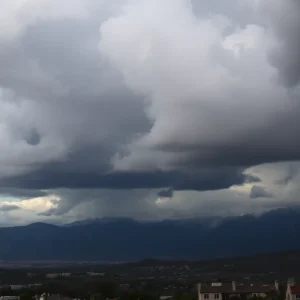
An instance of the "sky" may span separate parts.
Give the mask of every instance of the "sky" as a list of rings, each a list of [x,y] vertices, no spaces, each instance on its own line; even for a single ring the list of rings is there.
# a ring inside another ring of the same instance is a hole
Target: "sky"
[[[37,0],[2,0],[0,15],[0,210],[0,226],[16,226],[40,221],[60,224],[88,218],[117,217],[128,217],[140,220],[155,220],[257,214],[283,207],[299,206],[300,178],[300,52],[300,2],[296,0]]]

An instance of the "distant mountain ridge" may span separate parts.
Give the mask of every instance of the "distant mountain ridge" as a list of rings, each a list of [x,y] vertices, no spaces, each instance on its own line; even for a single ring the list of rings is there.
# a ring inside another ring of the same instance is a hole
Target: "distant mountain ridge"
[[[137,221],[131,218],[121,217],[103,217],[105,218],[101,218],[87,219],[81,220],[70,223],[64,224],[63,227],[68,227],[81,226],[99,224],[104,224],[120,222],[131,222],[142,224],[164,223],[170,222],[174,222],[182,224],[186,223],[195,222],[199,223],[200,224],[210,226],[214,226],[224,220],[224,218],[218,217],[211,217],[195,219],[182,219],[174,221],[174,220],[152,221]]]
[[[6,261],[17,260],[67,260],[104,261],[134,261],[148,258],[197,260],[250,255],[258,253],[286,251],[300,249],[300,241],[298,237],[300,230],[300,211],[296,209],[280,209],[265,214],[259,217],[248,215],[220,220],[216,219],[192,220],[169,220],[158,222],[140,222],[124,218],[119,219],[111,218],[80,221],[63,226],[58,226],[40,223],[20,227],[0,228],[0,260]]]
[[[123,220],[127,220],[132,221],[132,219],[128,218],[115,218],[103,217],[105,218],[100,218],[88,219],[77,221],[63,225],[65,227],[81,226],[93,224],[96,224],[116,222]]]

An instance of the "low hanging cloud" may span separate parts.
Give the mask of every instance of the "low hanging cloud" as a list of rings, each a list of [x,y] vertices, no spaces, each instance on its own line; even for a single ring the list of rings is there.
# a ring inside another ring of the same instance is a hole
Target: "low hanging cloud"
[[[255,185],[253,186],[252,186],[250,194],[250,198],[256,199],[257,198],[269,198],[273,197],[272,193],[269,192],[264,189],[266,188],[259,186]]]
[[[24,188],[24,189],[9,187],[1,188],[0,186],[0,195],[6,197],[12,197],[20,199],[25,199],[43,197],[48,195],[47,191],[41,190],[30,189]]]
[[[282,178],[276,181],[275,183],[279,185],[286,185],[292,182],[296,177],[299,173],[299,164],[295,164],[291,163],[288,166],[287,170],[287,174]]]
[[[165,198],[172,198],[174,194],[174,193],[173,189],[166,189],[168,190],[163,190],[158,193],[158,197]]]
[[[156,220],[205,217],[222,217],[239,215],[249,213],[257,214],[285,206],[292,207],[299,206],[299,178],[295,177],[287,187],[278,186],[275,179],[285,177],[289,170],[289,163],[281,163],[279,164],[270,164],[253,168],[248,171],[262,178],[263,183],[254,184],[265,189],[262,195],[261,189],[259,197],[256,193],[257,201],[249,201],[249,197],[253,184],[248,184],[220,190],[208,191],[173,191],[172,199],[165,196],[170,196],[170,189],[99,189],[95,188],[73,189],[58,189],[47,191],[50,196],[21,201],[22,210],[12,212],[20,224],[29,220],[53,222],[57,223],[74,221],[89,218],[114,217],[126,217],[141,220]],[[274,195],[270,198],[265,198],[266,193]],[[39,216],[33,215],[34,210]],[[24,212],[28,213],[25,219]]]
[[[20,207],[16,205],[12,204],[2,204],[4,205],[0,205],[0,212],[8,212],[18,210],[20,209]]]
[[[261,180],[256,176],[245,173],[243,168],[226,167],[220,168],[204,168],[187,172],[181,171],[175,171],[165,172],[159,171],[149,172],[135,172],[131,171],[123,172],[111,172],[103,174],[96,173],[92,168],[88,174],[85,172],[75,172],[72,173],[50,169],[43,169],[43,172],[33,172],[33,174],[1,181],[7,186],[13,186],[17,184],[24,189],[40,189],[71,188],[78,189],[88,188],[119,189],[117,190],[138,188],[145,189],[149,189],[153,188],[157,189],[170,187],[175,190],[195,190],[199,191],[225,189],[235,185],[241,185],[244,183],[258,182]]]

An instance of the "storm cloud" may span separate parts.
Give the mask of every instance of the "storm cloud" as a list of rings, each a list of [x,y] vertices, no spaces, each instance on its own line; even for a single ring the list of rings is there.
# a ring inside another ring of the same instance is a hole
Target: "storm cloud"
[[[278,70],[279,72],[281,82],[288,87],[296,87],[300,82],[300,58],[297,50],[300,46],[300,39],[299,35],[300,25],[298,14],[300,10],[300,2],[295,0],[285,1],[275,0],[277,1],[265,1],[265,10],[269,12],[271,19],[272,25],[279,39],[277,47],[271,52],[271,61]]]
[[[195,190],[199,191],[225,189],[233,185],[240,185],[246,182],[257,182],[261,180],[258,177],[247,174],[240,168],[205,168],[198,170],[193,170],[189,172],[170,171],[166,172],[159,171],[153,172],[128,172],[113,172],[102,174],[98,174],[90,171],[90,173],[74,171],[73,172],[62,170],[50,169],[32,173],[28,175],[7,180],[3,180],[3,184],[12,187],[16,185],[25,189],[40,189],[71,188],[97,188],[120,189],[151,188],[161,188],[168,187],[177,190]]]
[[[137,93],[144,95],[151,103],[148,112],[154,123],[151,131],[135,140],[127,146],[128,154],[117,157],[113,162],[116,169],[178,168],[190,165],[253,165],[266,162],[299,159],[297,149],[299,145],[298,128],[299,103],[294,101],[299,93],[288,91],[274,81],[278,72],[269,62],[269,51],[277,42],[274,36],[269,34],[268,29],[254,24],[249,24],[242,29],[231,20],[212,15],[209,19],[195,17],[190,1],[176,1],[159,3],[155,1],[133,1],[125,7],[124,14],[106,21],[101,27],[100,51],[121,71],[128,86]],[[230,27],[235,27],[231,33],[225,34]]]
[[[158,194],[159,197],[166,198],[172,198],[174,194],[174,191],[172,189],[168,189],[166,190],[161,190]]]
[[[0,211],[3,212],[7,212],[16,210],[20,209],[20,207],[16,205],[10,204],[12,205],[8,204],[5,204],[0,206]]]
[[[251,187],[250,197],[254,199],[257,198],[271,198],[272,196],[272,194],[264,189],[264,188],[260,186],[255,185]]]
[[[77,201],[62,195],[59,204],[41,213],[45,215],[63,215],[85,201],[81,189],[112,190],[112,194],[125,193],[138,189],[150,191],[151,196],[173,195],[177,191],[210,191],[225,190],[235,186],[259,182],[261,177],[247,173],[248,168],[261,164],[300,160],[300,97],[299,20],[300,4],[295,0],[226,1],[226,5],[218,1],[166,0],[100,0],[27,0],[21,4],[15,0],[4,0],[0,14],[2,29],[0,35],[0,194],[21,199],[42,197],[66,189],[78,191]],[[254,185],[250,197],[263,193]],[[110,201],[121,207],[120,202],[109,196]],[[126,202],[131,206],[135,203],[128,195]]]

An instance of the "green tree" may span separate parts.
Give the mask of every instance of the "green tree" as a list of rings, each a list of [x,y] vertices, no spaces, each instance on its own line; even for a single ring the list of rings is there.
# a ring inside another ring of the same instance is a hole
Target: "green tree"
[[[118,289],[116,283],[111,281],[100,281],[102,282],[97,282],[92,289],[92,295],[93,299],[97,300],[101,300],[109,298],[109,299],[114,298],[118,295]]]
[[[127,291],[120,295],[120,300],[157,300],[158,298],[156,295],[142,291],[134,290],[130,291]]]

